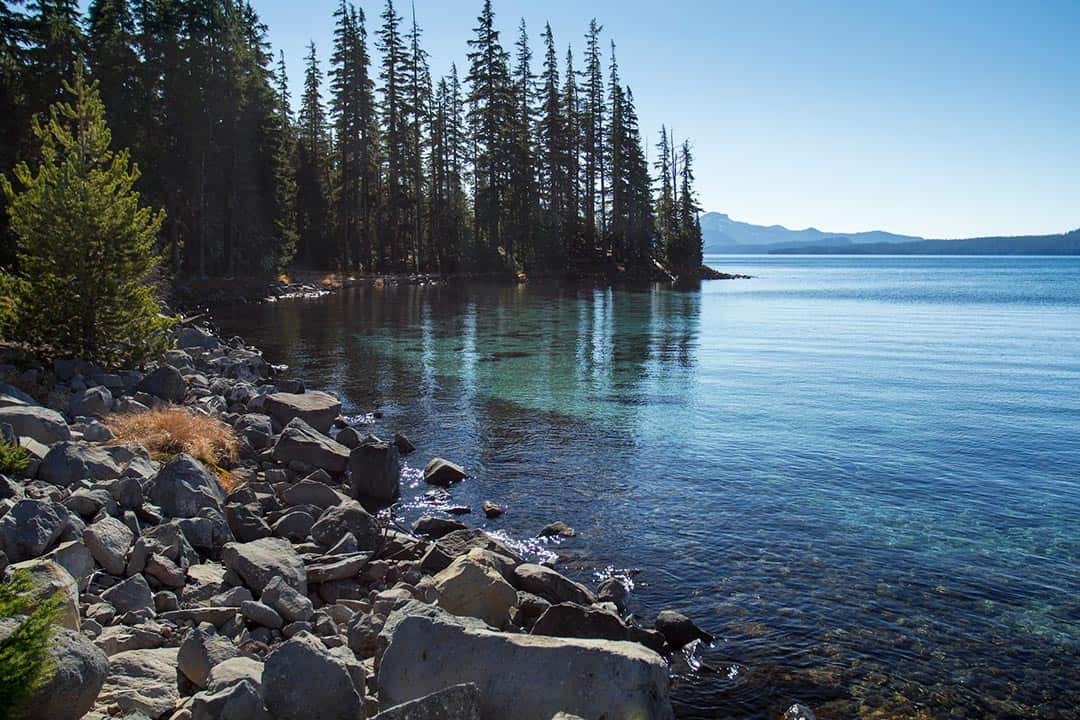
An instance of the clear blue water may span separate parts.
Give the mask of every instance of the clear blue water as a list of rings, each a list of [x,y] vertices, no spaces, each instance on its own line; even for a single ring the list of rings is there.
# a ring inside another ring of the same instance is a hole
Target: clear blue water
[[[599,289],[551,284],[360,288],[320,299],[221,310],[217,319],[317,385],[339,391],[351,412],[382,411],[375,432],[406,431],[420,449],[410,460],[406,498],[393,511],[407,521],[432,509],[415,471],[435,454],[459,461],[475,476],[453,490],[453,501],[474,507],[471,520],[557,558],[563,571],[587,579],[636,569],[631,608],[647,620],[665,606],[685,611],[720,638],[696,673],[677,663],[676,710],[684,718],[775,718],[795,700],[812,706],[821,718],[1078,718],[1080,696],[1080,258],[815,257],[710,257],[719,269],[753,275],[752,280],[706,282],[699,293],[662,288]],[[528,539],[553,519],[576,527],[579,537],[549,546]],[[478,504],[487,498],[510,507],[503,519],[484,522]]]

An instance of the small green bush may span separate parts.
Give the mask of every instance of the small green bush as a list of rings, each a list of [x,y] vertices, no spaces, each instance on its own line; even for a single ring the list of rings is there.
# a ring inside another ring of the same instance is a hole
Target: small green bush
[[[19,476],[25,470],[29,463],[31,458],[31,454],[27,449],[20,446],[9,443],[4,439],[0,437],[0,474]]]
[[[56,594],[38,602],[33,599],[33,580],[28,571],[15,571],[7,583],[0,583],[0,620],[15,618],[19,626],[0,642],[0,720],[16,720],[25,702],[42,683],[47,682],[55,668],[49,650],[60,608],[60,600]]]

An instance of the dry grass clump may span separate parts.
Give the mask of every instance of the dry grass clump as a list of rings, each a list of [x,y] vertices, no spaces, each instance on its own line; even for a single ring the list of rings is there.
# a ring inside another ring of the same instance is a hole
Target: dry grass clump
[[[170,407],[141,413],[113,415],[106,419],[106,424],[115,436],[115,442],[123,444],[134,443],[142,445],[157,460],[166,462],[177,454],[186,453],[201,461],[217,474],[226,490],[230,491],[234,483],[232,475],[224,469],[238,459],[239,452],[238,439],[233,429],[216,418],[194,413],[183,407]]]

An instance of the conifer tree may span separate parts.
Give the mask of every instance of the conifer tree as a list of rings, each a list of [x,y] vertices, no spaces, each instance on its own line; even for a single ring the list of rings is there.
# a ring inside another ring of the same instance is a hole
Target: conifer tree
[[[543,267],[548,269],[558,266],[564,257],[563,237],[568,191],[568,183],[566,122],[563,111],[558,60],[552,28],[548,23],[543,34],[545,51],[541,83],[540,113],[537,128],[537,139],[539,147],[538,188],[543,230],[539,238],[539,246],[536,251]]]
[[[427,61],[427,53],[420,46],[421,30],[418,26],[414,6],[411,27],[407,37],[408,53],[405,88],[404,124],[407,130],[407,144],[408,190],[406,194],[410,202],[408,210],[408,231],[411,235],[412,268],[417,272],[421,272],[421,264],[428,260],[424,245],[425,188],[424,167],[425,138],[430,121],[429,113],[432,93],[430,71]]]
[[[170,320],[163,318],[149,283],[159,262],[153,246],[165,216],[143,205],[134,187],[139,175],[126,150],[114,150],[96,85],[88,85],[77,65],[73,85],[64,84],[69,98],[52,105],[48,119],[34,121],[33,132],[40,143],[41,161],[33,171],[25,162],[15,167],[15,176],[23,189],[16,191],[6,177],[0,180],[19,245],[20,270],[24,281],[17,308],[20,336],[33,343],[51,345],[57,353],[81,357],[109,365],[137,361],[165,347]]]
[[[106,111],[106,119],[112,131],[127,142],[132,143],[136,136],[137,115],[132,109],[137,106],[138,58],[135,47],[135,22],[127,0],[93,0],[89,7],[87,22],[87,56],[93,78],[98,81]]]
[[[296,204],[298,255],[302,264],[308,267],[326,267],[331,255],[328,246],[327,212],[328,208],[328,183],[326,120],[320,92],[322,76],[314,42],[310,42],[305,62],[305,84],[298,117],[296,175]]]
[[[561,222],[564,250],[563,257],[579,256],[584,252],[581,213],[586,209],[583,200],[581,164],[582,150],[582,116],[574,66],[572,48],[567,49],[562,104],[562,112],[565,125],[564,134],[566,141],[563,150],[565,157],[566,202],[564,216]]]
[[[694,177],[692,166],[692,156],[689,140],[682,143],[679,153],[679,178],[680,184],[678,208],[677,212],[679,248],[682,255],[672,262],[672,266],[689,275],[696,275],[702,263],[703,243],[699,215],[700,210],[693,187]]]
[[[604,85],[600,39],[603,28],[594,17],[590,22],[586,38],[585,67],[583,73],[583,92],[584,96],[581,114],[581,128],[583,135],[583,160],[584,180],[583,195],[586,226],[586,240],[590,254],[596,251],[598,245],[602,245],[605,232],[604,221],[605,209],[604,148]]]
[[[383,270],[402,270],[406,261],[405,234],[409,230],[406,216],[409,206],[406,181],[410,167],[409,160],[410,133],[408,127],[406,85],[409,72],[407,51],[401,31],[402,17],[396,12],[392,0],[387,1],[382,17],[378,48],[382,54],[381,87],[381,111],[386,178],[384,226],[382,232],[385,239],[378,265]]]

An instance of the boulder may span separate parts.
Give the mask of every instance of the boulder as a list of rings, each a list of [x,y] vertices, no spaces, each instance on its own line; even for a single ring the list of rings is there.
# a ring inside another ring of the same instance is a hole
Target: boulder
[[[340,504],[346,499],[343,495],[324,483],[309,479],[305,479],[286,488],[281,496],[283,501],[289,505],[312,505],[324,510],[329,507]]]
[[[230,543],[225,546],[222,556],[222,561],[226,567],[236,573],[253,593],[260,595],[275,576],[280,578],[290,586],[301,592],[307,592],[306,572],[303,563],[291,544],[286,540],[278,538],[264,538],[245,543]]]
[[[178,348],[188,350],[188,349],[209,350],[219,347],[221,343],[219,339],[209,332],[202,328],[194,326],[182,326],[175,331],[176,344]]]
[[[37,405],[37,401],[31,396],[17,387],[4,382],[0,382],[0,407],[6,407],[14,405]]]
[[[266,415],[257,413],[249,413],[241,416],[233,426],[240,436],[246,439],[251,446],[258,451],[269,447],[273,431],[270,417]]]
[[[468,475],[464,469],[460,466],[444,459],[436,457],[427,464],[424,470],[424,478],[427,483],[440,486],[447,487],[456,482],[466,479]]]
[[[319,391],[298,394],[279,392],[265,396],[265,411],[283,427],[298,418],[321,433],[328,433],[341,410],[341,402],[330,394]]]
[[[117,515],[117,504],[109,491],[103,488],[89,490],[85,489],[78,490],[63,501],[63,505],[73,512],[85,519],[92,518],[103,510],[110,515]]]
[[[32,584],[31,597],[35,604],[51,597],[56,597],[59,602],[59,615],[56,621],[61,626],[76,631],[80,629],[79,594],[78,586],[73,576],[58,563],[42,558],[38,558],[10,565],[6,573],[21,571],[28,573]]]
[[[394,438],[393,443],[397,448],[402,456],[409,454],[415,450],[415,446],[405,434],[400,432],[396,432]]]
[[[531,630],[531,634],[561,637],[587,638],[626,641],[630,640],[629,628],[616,614],[598,607],[589,607],[573,603],[567,602],[554,605],[546,609],[533,626]]]
[[[225,509],[227,522],[231,531],[237,540],[244,542],[248,542],[258,539],[271,536],[273,532],[262,516],[261,508],[256,504],[247,504],[229,503]]]
[[[127,554],[135,539],[134,533],[122,522],[111,516],[107,516],[88,526],[83,533],[83,541],[99,565],[111,575],[122,576],[125,570]]]
[[[216,664],[209,672],[206,682],[206,689],[210,691],[215,692],[243,680],[250,680],[261,694],[261,683],[264,666],[263,662],[244,656],[238,656]]]
[[[68,487],[85,479],[96,481],[104,481],[119,478],[123,470],[104,448],[80,442],[59,442],[51,447],[45,456],[38,471],[38,478],[59,487]]]
[[[71,525],[72,519],[68,510],[62,505],[45,500],[29,499],[20,499],[0,520],[0,552],[5,553],[9,562],[15,563],[41,556],[54,546],[61,536]]]
[[[474,683],[465,683],[446,688],[420,698],[385,709],[378,713],[373,720],[480,720],[480,690]]]
[[[0,407],[0,424],[9,424],[18,436],[31,438],[42,444],[48,445],[72,439],[71,432],[67,423],[59,412],[35,405],[10,405],[6,407]]]
[[[273,535],[299,543],[307,539],[315,520],[310,513],[300,509],[294,509],[282,515],[272,526]]]
[[[336,544],[349,532],[354,536],[361,550],[372,550],[377,546],[379,539],[379,527],[374,517],[367,512],[358,502],[350,501],[327,508],[311,528],[311,538],[321,546],[330,547]]]
[[[243,616],[249,623],[274,630],[279,630],[284,627],[284,622],[281,616],[272,608],[264,603],[252,600],[242,601],[240,609]]]
[[[279,577],[273,577],[263,590],[260,600],[271,607],[288,623],[309,620],[314,612],[313,604],[307,596],[299,592]]]
[[[516,588],[542,597],[554,604],[565,602],[572,602],[581,605],[589,605],[597,601],[595,595],[584,586],[569,579],[552,569],[532,563],[525,563],[515,567],[513,584]]]
[[[489,500],[485,500],[482,504],[482,510],[485,516],[489,519],[497,518],[504,514],[505,508]]]
[[[95,386],[78,393],[69,401],[68,410],[68,415],[73,418],[80,417],[102,417],[110,411],[114,401],[112,393],[108,388],[101,386]]]
[[[399,450],[395,445],[376,440],[368,442],[363,442],[351,451],[348,466],[350,480],[353,496],[359,498],[369,498],[383,502],[392,501],[400,492],[400,479],[401,467]]]
[[[657,631],[661,633],[669,645],[675,648],[680,648],[696,640],[701,640],[709,644],[713,640],[712,636],[699,629],[691,619],[680,613],[670,610],[663,610],[658,615],[654,626]]]
[[[170,402],[178,403],[183,401],[187,391],[187,383],[179,370],[170,365],[161,365],[142,380],[137,386],[138,391],[161,399]]]
[[[176,707],[180,699],[177,682],[177,648],[160,648],[122,652],[109,658],[109,672],[98,698],[96,707],[106,714],[105,709],[115,704],[119,709],[121,716],[139,712],[152,719],[167,717]]]
[[[200,688],[207,688],[210,672],[220,664],[238,657],[240,652],[229,638],[220,635],[211,623],[202,623],[195,627],[187,634],[179,648],[177,658],[180,672],[189,680]]]
[[[480,689],[480,717],[484,719],[549,720],[557,712],[569,712],[588,718],[641,718],[645,720],[669,720],[674,717],[668,694],[669,681],[667,665],[659,655],[635,643],[557,638],[503,633],[463,626],[439,617],[409,616],[399,621],[377,668],[380,705],[391,706],[414,700],[453,685],[473,682]],[[519,668],[528,668],[527,672],[514,672]]]
[[[508,625],[508,610],[516,604],[517,594],[513,587],[492,567],[475,559],[468,554],[454,560],[449,567],[435,575],[434,584],[439,596],[439,605],[454,615],[479,618],[492,627],[504,628]]]
[[[454,520],[429,516],[422,516],[412,524],[412,530],[418,534],[435,539],[439,539],[452,532],[469,529],[464,523]]]
[[[565,523],[561,521],[557,521],[547,525],[538,532],[538,537],[544,538],[549,537],[560,537],[571,538],[576,536],[576,531]]]
[[[40,686],[36,688],[24,707],[23,714],[18,716],[24,720],[79,720],[92,708],[105,681],[109,665],[108,657],[84,636],[70,629],[63,629],[56,632],[49,647],[49,652],[53,662],[53,671]]]
[[[132,650],[159,648],[166,644],[166,638],[160,633],[160,627],[111,625],[104,628],[94,640],[94,644],[108,656]]]
[[[193,696],[190,706],[191,720],[270,720],[256,685],[248,679],[242,679],[236,683],[215,692],[205,691]]]
[[[151,482],[148,489],[148,496],[151,502],[160,507],[169,517],[180,518],[192,518],[198,516],[203,508],[211,508],[219,512],[223,509],[224,493],[216,476],[193,457],[185,453],[181,453],[172,458],[157,474]]]
[[[75,578],[80,584],[94,573],[96,569],[95,561],[92,555],[83,542],[79,541],[61,542],[55,549],[46,554],[44,558],[56,562]]]
[[[271,457],[274,461],[283,463],[298,462],[335,473],[344,473],[347,467],[349,458],[349,450],[313,427],[300,418],[295,418],[286,425],[274,446]]]
[[[362,700],[363,689],[358,693],[346,664],[330,653],[316,637],[308,633],[300,633],[273,650],[265,662],[262,683],[265,705],[276,720],[362,720],[366,717]],[[317,691],[313,693],[313,683],[317,684]]]
[[[155,612],[153,593],[142,574],[136,574],[101,593],[101,599],[115,607],[119,614],[130,612]]]

